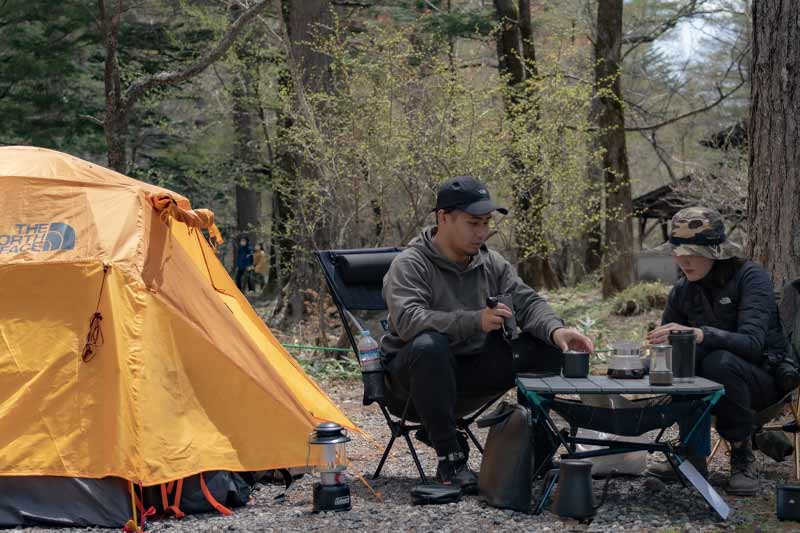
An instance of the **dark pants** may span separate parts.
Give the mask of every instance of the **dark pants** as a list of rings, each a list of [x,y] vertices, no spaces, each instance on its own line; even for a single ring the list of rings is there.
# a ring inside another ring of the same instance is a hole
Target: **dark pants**
[[[755,417],[757,412],[775,403],[781,398],[773,377],[765,370],[728,351],[718,350],[705,355],[699,362],[698,375],[722,384],[725,389],[725,394],[711,412],[717,416],[716,427],[721,437],[730,442],[740,442],[746,440],[757,428]],[[690,445],[690,455],[709,455],[708,445],[698,447]],[[682,436],[691,429],[684,424],[680,426]],[[697,428],[703,433],[710,432],[710,423],[707,427]]]
[[[410,395],[414,408],[440,457],[460,450],[456,435],[457,406],[471,403],[477,407],[483,399],[487,400],[514,387],[515,375],[520,372],[560,372],[562,355],[560,350],[528,334],[522,334],[514,341],[513,351],[498,332],[489,333],[481,353],[466,355],[454,355],[450,350],[447,336],[431,331],[419,335],[399,352],[387,358],[387,370],[392,391],[404,391]]]
[[[236,274],[236,284],[240,291],[245,292],[245,289],[254,290],[253,282],[253,278],[250,272],[247,268],[238,268]]]

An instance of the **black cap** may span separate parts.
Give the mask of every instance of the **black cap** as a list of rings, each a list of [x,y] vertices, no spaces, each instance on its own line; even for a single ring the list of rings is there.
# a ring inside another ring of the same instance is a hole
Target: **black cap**
[[[458,176],[444,182],[438,190],[436,206],[434,211],[441,209],[456,209],[464,211],[472,215],[481,216],[488,214],[496,210],[505,215],[509,214],[508,210],[492,201],[486,186],[476,179],[469,176]]]

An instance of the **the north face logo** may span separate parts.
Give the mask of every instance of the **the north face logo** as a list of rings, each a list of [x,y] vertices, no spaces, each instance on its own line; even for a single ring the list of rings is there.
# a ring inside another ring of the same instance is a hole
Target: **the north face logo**
[[[0,254],[7,253],[40,252],[50,252],[60,250],[74,250],[76,238],[75,231],[70,225],[60,222],[50,223],[22,224],[14,224],[15,233],[0,234]]]

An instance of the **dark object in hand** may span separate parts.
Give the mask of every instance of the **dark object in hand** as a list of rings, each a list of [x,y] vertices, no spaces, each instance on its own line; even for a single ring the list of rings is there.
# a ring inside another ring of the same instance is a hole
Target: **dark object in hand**
[[[499,303],[506,305],[512,312],[512,317],[503,317],[503,325],[502,329],[504,338],[508,340],[515,340],[518,336],[516,319],[513,315],[513,305],[512,296],[509,294],[503,294],[501,295],[487,297],[486,304],[490,309],[496,308]]]

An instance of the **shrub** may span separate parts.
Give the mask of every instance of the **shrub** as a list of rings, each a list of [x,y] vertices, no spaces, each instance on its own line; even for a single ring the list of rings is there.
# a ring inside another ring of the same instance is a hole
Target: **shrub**
[[[654,309],[663,309],[666,303],[669,287],[659,282],[642,282],[633,285],[616,295],[612,304],[612,309],[614,314],[624,316],[629,316],[641,314]]]

